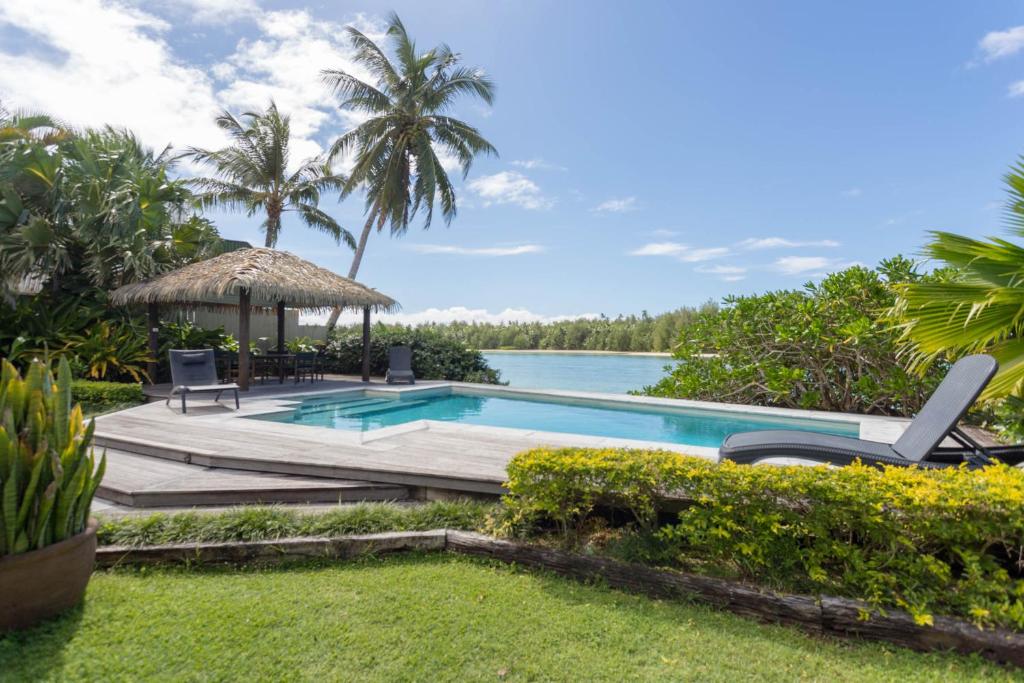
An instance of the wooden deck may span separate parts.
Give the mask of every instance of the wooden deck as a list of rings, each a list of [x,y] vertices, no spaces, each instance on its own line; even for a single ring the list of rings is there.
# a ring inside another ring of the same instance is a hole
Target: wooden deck
[[[315,503],[332,503],[374,500],[403,500],[409,495],[406,487],[357,481],[290,476],[210,468],[114,449],[106,448],[107,470],[97,493],[100,498],[118,504],[137,508],[205,506],[226,506],[244,504]]]

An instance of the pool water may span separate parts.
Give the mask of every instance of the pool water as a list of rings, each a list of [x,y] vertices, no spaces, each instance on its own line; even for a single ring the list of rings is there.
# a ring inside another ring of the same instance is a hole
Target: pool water
[[[276,422],[349,430],[369,430],[397,425],[418,420],[435,420],[477,425],[633,439],[716,447],[731,433],[765,429],[793,429],[858,437],[859,425],[821,420],[769,419],[758,416],[698,410],[668,412],[641,408],[580,405],[544,400],[471,395],[453,393],[445,395],[392,397],[374,397],[357,394],[329,395],[305,398],[292,410],[251,417]]]

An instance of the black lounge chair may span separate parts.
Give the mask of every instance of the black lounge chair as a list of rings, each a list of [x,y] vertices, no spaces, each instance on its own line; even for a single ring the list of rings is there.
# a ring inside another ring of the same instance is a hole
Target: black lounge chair
[[[411,384],[415,384],[415,377],[411,367],[412,359],[412,349],[408,346],[397,346],[389,348],[389,367],[386,374],[385,381],[389,384],[399,381],[406,381]]]
[[[1020,447],[997,448],[989,449],[980,445],[958,428],[958,422],[973,404],[996,372],[999,364],[989,355],[972,355],[957,361],[934,393],[898,440],[892,445],[854,438],[810,432],[783,430],[770,430],[731,434],[726,438],[719,451],[719,458],[751,465],[767,458],[790,457],[838,465],[847,465],[859,458],[864,464],[905,466],[916,465],[928,468],[951,466],[966,461],[973,466],[984,466],[996,459],[1015,464],[1022,459]],[[938,446],[948,437],[957,442],[960,448],[942,448]]]
[[[186,398],[189,394],[216,393],[214,401],[218,401],[224,391],[233,391],[237,410],[239,408],[238,385],[234,383],[226,384],[219,383],[216,368],[215,354],[211,348],[206,350],[169,350],[173,386],[166,401],[167,406],[176,394],[180,394],[182,413],[187,413]]]

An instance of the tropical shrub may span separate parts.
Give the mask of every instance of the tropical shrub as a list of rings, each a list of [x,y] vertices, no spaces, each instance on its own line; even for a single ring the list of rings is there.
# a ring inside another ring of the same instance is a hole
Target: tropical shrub
[[[371,374],[383,376],[388,368],[388,349],[393,346],[407,345],[413,348],[413,370],[417,378],[428,379],[439,379],[492,384],[501,382],[499,372],[489,367],[479,351],[469,349],[463,344],[438,333],[430,328],[417,328],[377,324],[373,327],[371,333]],[[331,372],[359,375],[362,370],[362,329],[335,329],[325,349],[326,369]]]
[[[580,529],[599,503],[631,508],[648,526],[626,534],[608,549],[632,560],[739,578],[777,589],[862,598],[878,609],[897,608],[909,611],[920,624],[931,623],[934,612],[965,617],[979,624],[1024,628],[1024,471],[998,464],[975,472],[960,467],[936,471],[907,468],[878,469],[859,465],[835,469],[824,467],[750,467],[727,462],[720,464],[672,453],[629,450],[537,449],[518,454],[509,465],[506,525],[523,533],[542,520],[556,521],[568,533]],[[690,504],[653,527],[659,499],[669,495]]]
[[[921,279],[910,261],[899,257],[885,261],[874,271],[858,265],[827,276],[819,284],[809,283],[801,290],[777,291],[759,295],[726,297],[722,310],[702,312],[693,323],[683,328],[675,354],[680,361],[667,377],[643,390],[647,395],[795,408],[893,415],[915,414],[943,376],[945,367],[938,363],[921,377],[907,370],[898,356],[900,331],[878,318],[895,300],[892,284]]]
[[[94,423],[84,424],[81,408],[77,405],[72,408],[72,379],[68,363],[62,358],[55,381],[48,367],[39,361],[31,363],[23,379],[13,365],[6,361],[0,362],[0,513],[0,555],[11,555],[45,547],[80,533],[85,527],[93,497],[105,471],[105,456],[97,463],[91,448]]]
[[[72,401],[82,405],[93,411],[101,411],[145,402],[141,384],[135,383],[95,381],[78,379],[72,382]]]
[[[159,154],[145,148],[130,132],[112,129],[73,131],[61,129],[44,117],[0,116],[0,194],[0,269],[7,277],[0,279],[0,289],[9,287],[24,276],[40,281],[53,292],[76,293],[89,285],[108,290],[220,252],[221,243],[213,224],[193,213],[192,196],[183,180],[173,178],[170,172],[173,162],[167,150]]]
[[[129,377],[136,382],[149,378],[145,365],[153,360],[147,347],[146,339],[141,330],[129,323],[115,325],[105,321],[100,321],[81,334],[72,335],[65,346],[65,350],[76,358],[79,363],[83,366],[88,377],[94,379],[117,379]]]

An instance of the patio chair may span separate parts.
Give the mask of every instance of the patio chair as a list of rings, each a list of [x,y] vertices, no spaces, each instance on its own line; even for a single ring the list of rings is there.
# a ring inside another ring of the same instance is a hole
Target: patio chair
[[[318,352],[300,352],[295,354],[294,367],[295,382],[298,383],[304,380],[308,376],[311,383],[317,381],[318,363]]]
[[[768,458],[789,457],[836,465],[848,465],[858,459],[865,464],[906,466],[915,465],[928,468],[953,466],[966,461],[973,467],[984,466],[1000,458],[999,449],[986,449],[958,428],[957,424],[979,396],[999,367],[995,359],[987,355],[972,355],[959,360],[953,365],[940,385],[898,440],[893,445],[854,438],[810,432],[783,430],[769,430],[730,434],[719,449],[719,458],[745,464],[753,464]],[[960,448],[942,448],[938,446],[949,436]],[[1016,459],[1011,452],[1007,452],[1005,462]]]
[[[412,359],[412,349],[408,346],[397,346],[389,348],[389,367],[385,376],[386,383],[390,384],[399,381],[406,381],[411,384],[415,384],[415,377],[411,367]]]
[[[217,402],[224,391],[233,391],[237,410],[239,408],[238,385],[234,383],[226,384],[219,383],[213,349],[205,350],[170,350],[169,354],[173,386],[166,401],[167,406],[176,394],[180,394],[182,413],[187,413],[186,399],[189,394],[214,393]]]

